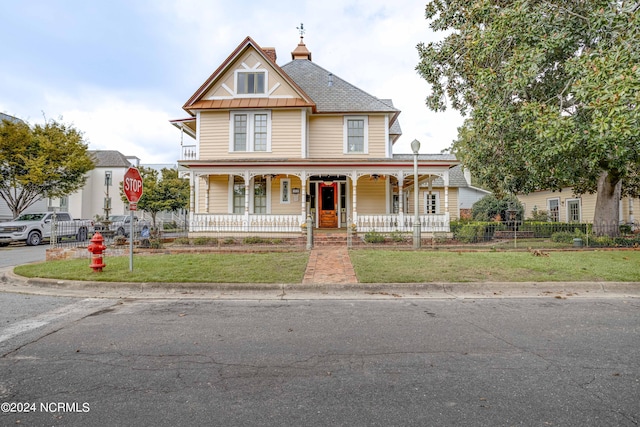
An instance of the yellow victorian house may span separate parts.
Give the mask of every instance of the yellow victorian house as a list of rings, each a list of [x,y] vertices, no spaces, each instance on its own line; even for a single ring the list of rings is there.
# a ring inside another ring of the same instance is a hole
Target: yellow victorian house
[[[460,163],[450,154],[417,155],[419,204],[415,207],[414,154],[393,154],[393,148],[401,133],[398,119],[400,112],[389,99],[376,98],[317,65],[302,39],[291,54],[291,61],[279,67],[274,48],[262,48],[248,36],[182,106],[190,117],[171,121],[194,141],[182,139],[182,156],[178,165],[184,176],[189,176],[191,189],[190,233],[211,231],[298,232],[309,216],[316,228],[345,229],[352,222],[359,231],[412,231],[416,210],[424,233],[449,231],[449,220],[458,215],[457,188],[450,192],[450,170]]]

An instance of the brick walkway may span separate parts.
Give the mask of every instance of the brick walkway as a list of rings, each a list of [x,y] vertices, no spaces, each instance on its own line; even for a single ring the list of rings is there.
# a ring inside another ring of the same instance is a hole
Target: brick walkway
[[[352,265],[346,247],[321,247],[312,249],[310,255],[303,281],[304,284],[344,284],[357,283],[357,279]]]

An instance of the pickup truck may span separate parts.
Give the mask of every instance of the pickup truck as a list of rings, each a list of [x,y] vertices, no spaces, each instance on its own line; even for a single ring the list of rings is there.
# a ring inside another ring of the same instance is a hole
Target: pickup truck
[[[54,219],[54,212],[41,212],[39,213],[26,213],[22,214],[10,221],[0,223],[0,246],[5,246],[12,242],[25,241],[27,245],[34,246],[41,244],[44,239],[50,239],[52,236],[52,226]],[[69,213],[60,212],[55,214],[55,234],[57,239],[64,237],[72,237],[80,241],[86,241],[90,231],[93,226],[93,221],[89,220],[73,219]]]
[[[94,224],[94,231],[103,233],[110,232],[120,236],[129,236],[131,227],[130,225],[131,219],[130,215],[115,215],[110,217],[108,221],[104,221]],[[146,221],[139,221],[135,215],[134,217],[134,231],[140,231],[149,230],[150,224]]]

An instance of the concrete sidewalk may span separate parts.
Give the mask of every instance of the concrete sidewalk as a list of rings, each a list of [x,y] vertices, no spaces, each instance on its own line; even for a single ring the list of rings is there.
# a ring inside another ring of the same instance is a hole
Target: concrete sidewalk
[[[148,283],[80,281],[49,279],[30,279],[15,275],[12,268],[2,268],[0,272],[0,292],[63,296],[123,299],[129,298],[138,299],[249,299],[253,300],[270,299],[288,300],[293,299],[468,299],[495,298],[537,298],[544,297],[562,300],[577,298],[640,298],[640,282],[596,282],[592,283],[574,282],[509,282],[453,283],[309,283],[287,284],[189,283]]]

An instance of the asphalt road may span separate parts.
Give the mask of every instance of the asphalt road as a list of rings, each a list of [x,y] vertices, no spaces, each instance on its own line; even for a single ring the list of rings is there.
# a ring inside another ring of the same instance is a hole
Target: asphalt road
[[[15,266],[28,263],[40,261],[44,261],[46,256],[46,250],[50,246],[47,244],[37,246],[15,245],[13,244],[5,247],[0,247],[0,268]]]
[[[325,426],[513,426],[637,426],[640,421],[640,300],[636,298],[565,298],[414,300],[395,299],[377,300],[216,301],[190,300],[79,299],[0,294],[2,307],[13,306],[13,313],[0,315],[0,403],[5,413],[0,414],[0,425],[63,426],[135,425],[146,426],[204,425]]]

